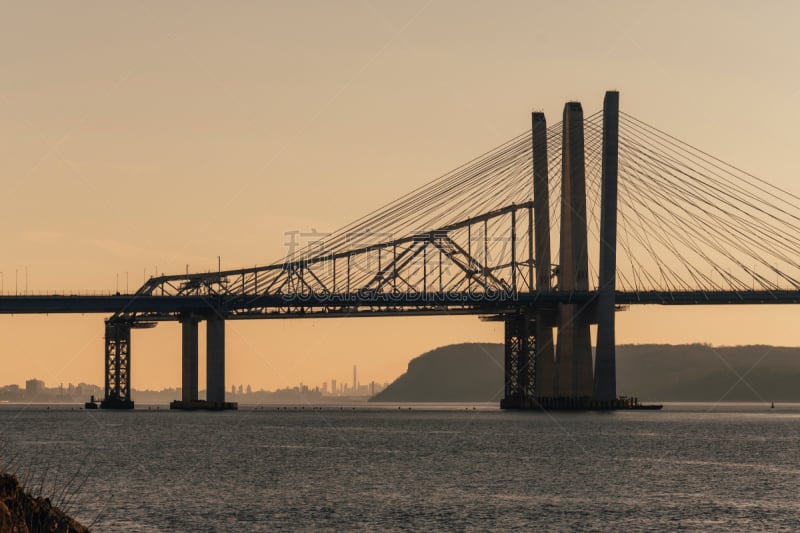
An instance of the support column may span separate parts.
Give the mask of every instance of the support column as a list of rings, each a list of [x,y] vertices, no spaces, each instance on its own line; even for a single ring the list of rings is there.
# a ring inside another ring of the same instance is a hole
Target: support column
[[[217,315],[207,320],[207,389],[206,400],[202,401],[198,399],[198,324],[203,316],[198,314],[187,314],[181,316],[180,320],[182,327],[182,377],[183,391],[181,400],[171,402],[170,408],[184,410],[222,410],[237,409],[238,405],[234,402],[225,402],[225,349],[224,320]]]
[[[207,394],[206,398],[208,402],[225,403],[225,320],[218,317],[208,318],[207,325]]]
[[[193,314],[181,316],[180,321],[182,328],[182,401],[187,403],[198,401],[198,327],[199,319]]]
[[[559,292],[588,292],[588,266],[583,116],[581,104],[577,102],[570,102],[565,105],[563,116],[561,229]],[[591,398],[593,394],[592,360],[589,321],[578,304],[560,304],[558,316],[557,375],[556,396],[574,398]]]
[[[594,399],[600,401],[616,400],[615,343],[615,306],[616,272],[617,208],[619,95],[617,91],[608,91],[604,98],[601,203],[599,277],[599,291],[597,307],[597,338],[595,362],[594,391]]]
[[[546,119],[544,113],[534,112],[532,116],[532,150],[534,223],[536,280],[535,285],[537,293],[548,292],[552,289],[549,204],[549,179],[547,133]],[[556,371],[553,342],[553,333],[550,320],[546,320],[542,311],[538,309],[535,322],[535,364],[536,370],[535,395],[541,397],[551,397],[555,395],[556,379]]]
[[[505,318],[505,383],[505,395],[500,405],[502,409],[521,409],[533,407],[536,378],[536,345],[534,333],[535,325],[528,316],[520,314]]]
[[[107,321],[105,327],[105,376],[104,399],[99,406],[105,409],[131,409],[135,406],[130,394],[130,324],[111,322]]]

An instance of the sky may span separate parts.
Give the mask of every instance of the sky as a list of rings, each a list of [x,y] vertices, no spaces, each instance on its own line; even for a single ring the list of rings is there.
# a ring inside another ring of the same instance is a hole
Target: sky
[[[790,1],[580,2],[359,1],[211,2],[0,2],[0,244],[0,281],[3,293],[133,291],[151,274],[215,270],[219,256],[223,269],[268,264],[287,254],[287,232],[329,232],[528,129],[531,110],[544,110],[551,124],[559,121],[564,101],[579,100],[587,113],[600,109],[605,90],[620,90],[622,110],[788,191],[800,195],[797,122],[800,117],[800,5]],[[361,383],[393,381],[419,353],[454,342],[502,342],[502,324],[481,322],[475,317],[430,317],[247,321],[227,323],[227,385],[249,384],[256,389],[352,380],[352,365],[358,365]],[[37,377],[49,384],[103,381],[103,316],[0,316],[0,385]],[[800,310],[790,306],[661,308],[637,307],[617,315],[618,343],[800,344]],[[180,333],[177,324],[167,323],[132,335],[132,387],[154,389],[180,386]]]

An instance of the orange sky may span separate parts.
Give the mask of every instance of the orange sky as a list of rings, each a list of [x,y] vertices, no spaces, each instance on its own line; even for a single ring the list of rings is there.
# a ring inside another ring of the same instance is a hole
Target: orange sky
[[[5,293],[23,289],[27,268],[29,291],[108,291],[133,289],[155,272],[214,269],[219,255],[224,269],[268,263],[286,254],[286,231],[330,231],[527,129],[532,108],[545,110],[551,123],[558,122],[564,101],[581,100],[587,113],[599,109],[605,89],[619,89],[623,110],[783,188],[800,194],[796,124],[800,114],[800,36],[796,30],[800,9],[795,2],[436,2],[184,2],[104,3],[22,2],[0,6],[0,170],[2,177],[0,276]],[[390,381],[403,372],[410,358],[436,346],[459,341],[501,341],[501,326],[471,318],[372,319],[228,322],[228,383],[270,388],[335,379],[349,381],[354,363],[363,381]],[[0,316],[0,385],[37,377],[51,384],[84,381],[102,383],[102,316]],[[769,343],[800,346],[799,312],[792,307],[662,309],[637,308],[618,316],[618,342],[708,342],[716,344]],[[133,387],[154,388],[180,385],[178,326],[164,323],[155,329],[133,333]]]

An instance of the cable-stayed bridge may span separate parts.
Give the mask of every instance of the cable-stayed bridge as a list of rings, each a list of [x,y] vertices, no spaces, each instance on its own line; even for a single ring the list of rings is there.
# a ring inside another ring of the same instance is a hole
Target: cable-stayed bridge
[[[580,103],[566,103],[562,121],[548,127],[543,113],[532,113],[532,128],[433,181],[376,210],[277,263],[255,268],[152,277],[133,295],[94,297],[60,296],[0,296],[0,313],[106,312],[105,387],[104,408],[132,408],[130,393],[131,328],[151,326],[160,321],[175,320],[182,322],[183,397],[176,407],[225,408],[225,320],[242,319],[470,314],[505,322],[506,373],[504,408],[558,407],[616,407],[614,313],[623,306],[639,304],[679,305],[797,303],[800,296],[800,199],[619,110],[619,93],[608,92],[602,111],[584,117]],[[198,322],[207,321],[207,400],[198,400]],[[596,355],[593,362],[589,325],[597,324]]]

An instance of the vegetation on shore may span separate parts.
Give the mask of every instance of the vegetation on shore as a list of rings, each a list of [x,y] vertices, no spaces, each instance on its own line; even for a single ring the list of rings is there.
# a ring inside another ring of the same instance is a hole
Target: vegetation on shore
[[[69,533],[88,533],[89,529],[76,521],[51,503],[50,499],[42,496],[36,497],[23,489],[15,475],[0,473],[0,533],[33,533],[46,532]]]

